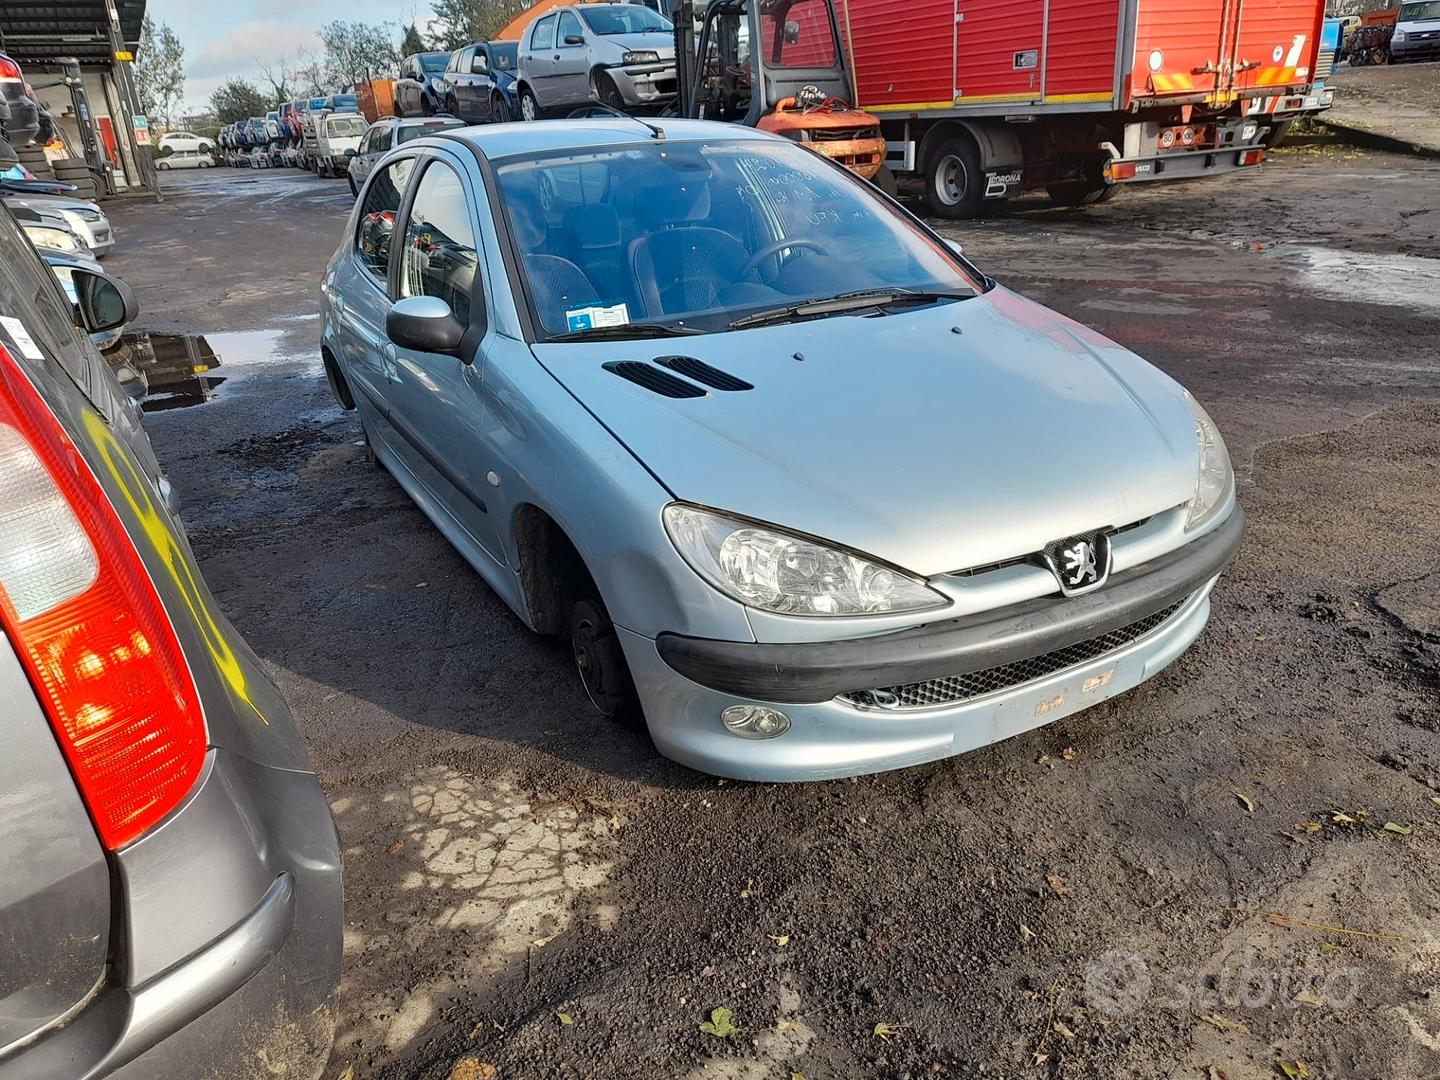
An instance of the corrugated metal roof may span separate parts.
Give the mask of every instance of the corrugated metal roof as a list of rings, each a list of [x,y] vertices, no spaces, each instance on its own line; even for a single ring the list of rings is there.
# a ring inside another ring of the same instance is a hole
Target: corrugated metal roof
[[[77,57],[83,65],[104,65],[111,61],[105,0],[52,0],[46,3],[32,3],[25,0],[0,0],[0,48],[22,65],[40,67],[52,65],[57,57]],[[139,42],[146,0],[114,0],[120,19],[124,39],[133,49]]]

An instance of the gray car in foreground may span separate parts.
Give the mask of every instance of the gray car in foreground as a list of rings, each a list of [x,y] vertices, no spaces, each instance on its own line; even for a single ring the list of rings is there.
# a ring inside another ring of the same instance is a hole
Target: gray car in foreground
[[[203,582],[136,411],[88,339],[132,320],[136,307],[126,288],[77,262],[67,269],[73,305],[4,208],[0,210],[0,704],[5,742],[0,773],[0,1080],[90,1080],[94,1078],[317,1076],[328,1058],[339,973],[342,906],[338,844],[330,813],[286,705],[261,664],[226,620]]]
[[[641,711],[661,752],[701,770],[746,779],[805,780],[899,767],[951,755],[1049,722],[1138,685],[1183,653],[1206,625],[1211,589],[1239,546],[1243,520],[1224,443],[1204,409],[1177,383],[1118,344],[995,283],[893,201],[801,145],[732,126],[662,119],[663,139],[637,121],[619,118],[468,129],[410,143],[376,165],[323,280],[323,362],[341,403],[357,408],[373,454],[531,629],[569,637],[584,686],[602,714]]]

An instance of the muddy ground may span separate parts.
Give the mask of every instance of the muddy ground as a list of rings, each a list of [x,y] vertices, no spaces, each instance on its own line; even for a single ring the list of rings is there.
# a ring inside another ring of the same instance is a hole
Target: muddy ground
[[[659,759],[644,736],[593,719],[562,647],[529,636],[361,448],[358,423],[332,404],[317,362],[317,281],[351,202],[343,184],[285,172],[168,176],[169,200],[115,209],[120,241],[108,265],[138,288],[147,329],[210,332],[228,378],[208,405],[154,413],[147,421],[211,586],[288,695],[334,808],[347,859],[346,971],[331,1078],[619,1077],[713,1080],[886,1077],[1275,1078],[1302,1061],[1315,1078],[1440,1077],[1440,235],[1440,163],[1332,149],[1283,152],[1254,174],[1134,192],[1086,212],[1031,201],[985,221],[946,228],[994,276],[1129,345],[1188,384],[1229,438],[1251,527],[1240,561],[1217,589],[1211,626],[1189,654],[1139,690],[1031,734],[943,763],[847,782],[783,786],[718,782]],[[714,1008],[731,1009],[732,1035],[701,1031]]]

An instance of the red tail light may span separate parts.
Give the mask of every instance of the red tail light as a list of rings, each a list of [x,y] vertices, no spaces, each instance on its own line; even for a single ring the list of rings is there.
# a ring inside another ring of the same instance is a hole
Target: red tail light
[[[23,76],[20,67],[7,57],[0,56],[0,80],[21,80]]]
[[[1123,162],[1107,161],[1102,169],[1106,179],[1112,181],[1132,180],[1137,174],[1137,164],[1133,162]]]
[[[172,626],[139,554],[91,470],[12,356],[0,346],[0,625],[17,649],[43,704],[103,842],[113,850],[137,838],[171,811],[193,787],[203,765],[208,740],[198,692]]]

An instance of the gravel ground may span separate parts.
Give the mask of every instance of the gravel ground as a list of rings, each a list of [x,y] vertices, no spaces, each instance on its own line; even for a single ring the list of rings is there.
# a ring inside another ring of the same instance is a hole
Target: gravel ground
[[[1211,626],[1189,654],[1139,690],[1027,735],[951,761],[854,781],[792,786],[724,783],[664,762],[638,732],[601,725],[589,714],[563,648],[529,635],[363,452],[358,425],[331,402],[317,363],[316,284],[350,201],[342,185],[284,172],[167,176],[168,202],[117,206],[118,248],[107,264],[140,291],[146,329],[209,333],[228,377],[211,403],[148,418],[209,583],[288,695],[333,805],[347,858],[346,974],[331,1078],[607,1077],[712,1080],[884,1077],[1276,1078],[1286,1066],[1326,1080],[1440,1076],[1440,426],[1440,164],[1329,148],[1280,152],[1257,173],[1133,192],[1091,211],[1059,211],[1038,200],[948,231],[993,275],[1128,345],[1187,383],[1229,438],[1251,527],[1239,562],[1217,589]]]

